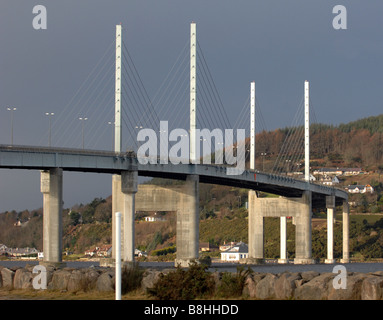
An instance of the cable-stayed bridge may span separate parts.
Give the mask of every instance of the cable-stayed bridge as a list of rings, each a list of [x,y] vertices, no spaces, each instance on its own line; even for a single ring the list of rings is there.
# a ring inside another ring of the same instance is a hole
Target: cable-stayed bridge
[[[190,38],[154,99],[150,98],[125,44],[122,40],[122,25],[116,25],[115,52],[112,56],[108,50],[83,85],[68,104],[62,118],[55,118],[53,136],[51,124],[49,128],[49,147],[0,145],[0,168],[41,170],[41,191],[44,195],[44,263],[60,264],[62,251],[61,225],[63,171],[93,172],[113,174],[112,194],[113,198],[113,213],[122,212],[122,243],[123,261],[134,261],[134,218],[138,176],[169,178],[186,181],[180,193],[177,212],[177,263],[187,266],[192,259],[198,259],[199,183],[219,184],[249,189],[249,252],[248,263],[258,263],[263,261],[263,217],[281,217],[281,262],[286,263],[286,216],[294,216],[296,228],[296,254],[295,263],[313,263],[311,256],[311,223],[312,207],[327,208],[328,218],[328,251],[327,262],[334,263],[332,229],[335,206],[343,205],[344,241],[343,260],[348,262],[348,197],[346,191],[313,183],[310,178],[310,143],[309,139],[310,119],[309,82],[305,81],[304,86],[303,123],[293,126],[271,172],[256,169],[256,123],[263,120],[261,114],[256,118],[255,82],[251,83],[249,96],[235,124],[231,124],[197,38],[195,23],[191,23]],[[92,138],[96,146],[109,128],[113,128],[114,134],[112,147],[102,151],[90,150],[85,139],[93,129]],[[292,167],[291,163],[304,164],[301,180],[293,176],[285,166]],[[259,195],[259,191],[275,194],[282,198],[264,198]],[[81,139],[76,138],[75,127],[81,124]],[[113,226],[113,242],[114,246],[116,230]],[[75,121],[70,120],[75,114],[80,115]],[[70,146],[74,141],[82,148]],[[114,72],[107,67],[112,63]],[[107,127],[104,119],[109,119]]]

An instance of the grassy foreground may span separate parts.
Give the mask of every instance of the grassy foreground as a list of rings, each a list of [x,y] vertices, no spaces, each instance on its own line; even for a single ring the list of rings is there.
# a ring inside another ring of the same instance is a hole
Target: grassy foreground
[[[74,292],[47,290],[19,289],[10,289],[0,288],[0,300],[115,300],[115,293],[113,292],[79,292]],[[153,298],[139,290],[133,291],[126,294],[122,295],[122,300],[148,300]]]

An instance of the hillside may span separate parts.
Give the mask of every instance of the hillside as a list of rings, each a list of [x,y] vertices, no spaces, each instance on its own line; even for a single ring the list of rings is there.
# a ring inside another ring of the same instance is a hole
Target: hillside
[[[369,117],[345,124],[341,124],[337,126],[333,126],[321,124],[312,124],[310,128],[310,142],[311,164],[311,168],[322,167],[362,167],[365,171],[377,170],[381,171],[383,168],[383,140],[382,136],[383,128],[383,114],[375,117]],[[256,135],[256,154],[267,153],[265,158],[258,156],[256,163],[256,167],[260,169],[264,167],[266,171],[272,171],[277,156],[280,152],[288,134],[291,128],[285,128],[272,131],[264,131]],[[286,153],[292,152],[287,149]]]

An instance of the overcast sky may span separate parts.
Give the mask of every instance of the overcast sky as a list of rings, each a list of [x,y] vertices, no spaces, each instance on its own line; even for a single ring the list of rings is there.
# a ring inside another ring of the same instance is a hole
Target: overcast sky
[[[9,144],[11,140],[11,113],[6,107],[14,107],[14,144],[29,145],[47,145],[49,122],[45,112],[53,112],[52,145],[59,146],[81,147],[81,124],[77,117],[86,116],[87,143],[91,140],[94,149],[110,149],[112,144],[112,132],[107,124],[113,114],[113,91],[106,91],[106,110],[102,120],[94,121],[94,114],[82,114],[70,106],[72,100],[105,53],[113,59],[113,45],[116,24],[122,24],[124,41],[150,97],[156,95],[166,76],[189,40],[190,22],[197,22],[197,36],[226,112],[234,123],[249,94],[250,81],[255,81],[258,101],[268,130],[289,126],[303,96],[303,80],[310,80],[311,99],[318,122],[330,124],[346,123],[360,118],[381,114],[383,95],[382,59],[383,55],[383,2],[379,0],[332,1],[328,0],[236,0],[113,0],[107,1],[79,0],[0,0],[0,144]],[[35,209],[42,206],[39,171],[14,171],[2,169],[0,173],[0,211],[11,210]],[[79,203],[86,203],[97,197],[108,197],[111,193],[111,177],[107,175],[72,173],[64,172],[64,208]],[[47,10],[47,30],[34,30],[32,23],[36,15],[31,12],[35,5],[44,5]],[[347,10],[347,30],[333,29],[334,5],[344,5]]]

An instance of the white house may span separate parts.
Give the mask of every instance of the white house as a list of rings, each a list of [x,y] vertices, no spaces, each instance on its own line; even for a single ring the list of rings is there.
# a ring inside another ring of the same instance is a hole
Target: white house
[[[235,245],[231,247],[223,252],[221,252],[221,261],[238,261],[242,259],[248,258],[248,247],[245,243],[241,242],[240,242]]]
[[[350,193],[373,193],[374,191],[373,187],[371,185],[367,184],[368,185],[350,185],[346,187],[346,190]]]
[[[0,255],[5,255],[7,253],[8,249],[6,245],[2,244],[0,244]]]
[[[147,253],[138,249],[135,249],[135,256],[142,257],[142,256],[146,257],[147,255]]]
[[[149,216],[145,217],[145,221],[148,222],[163,221],[164,221],[166,220],[162,217],[158,215],[157,216],[157,212],[155,212],[154,215]]]
[[[327,185],[335,185],[340,183],[339,179],[336,176],[332,178],[331,177],[323,179],[322,181],[321,179],[322,183],[322,184]]]

